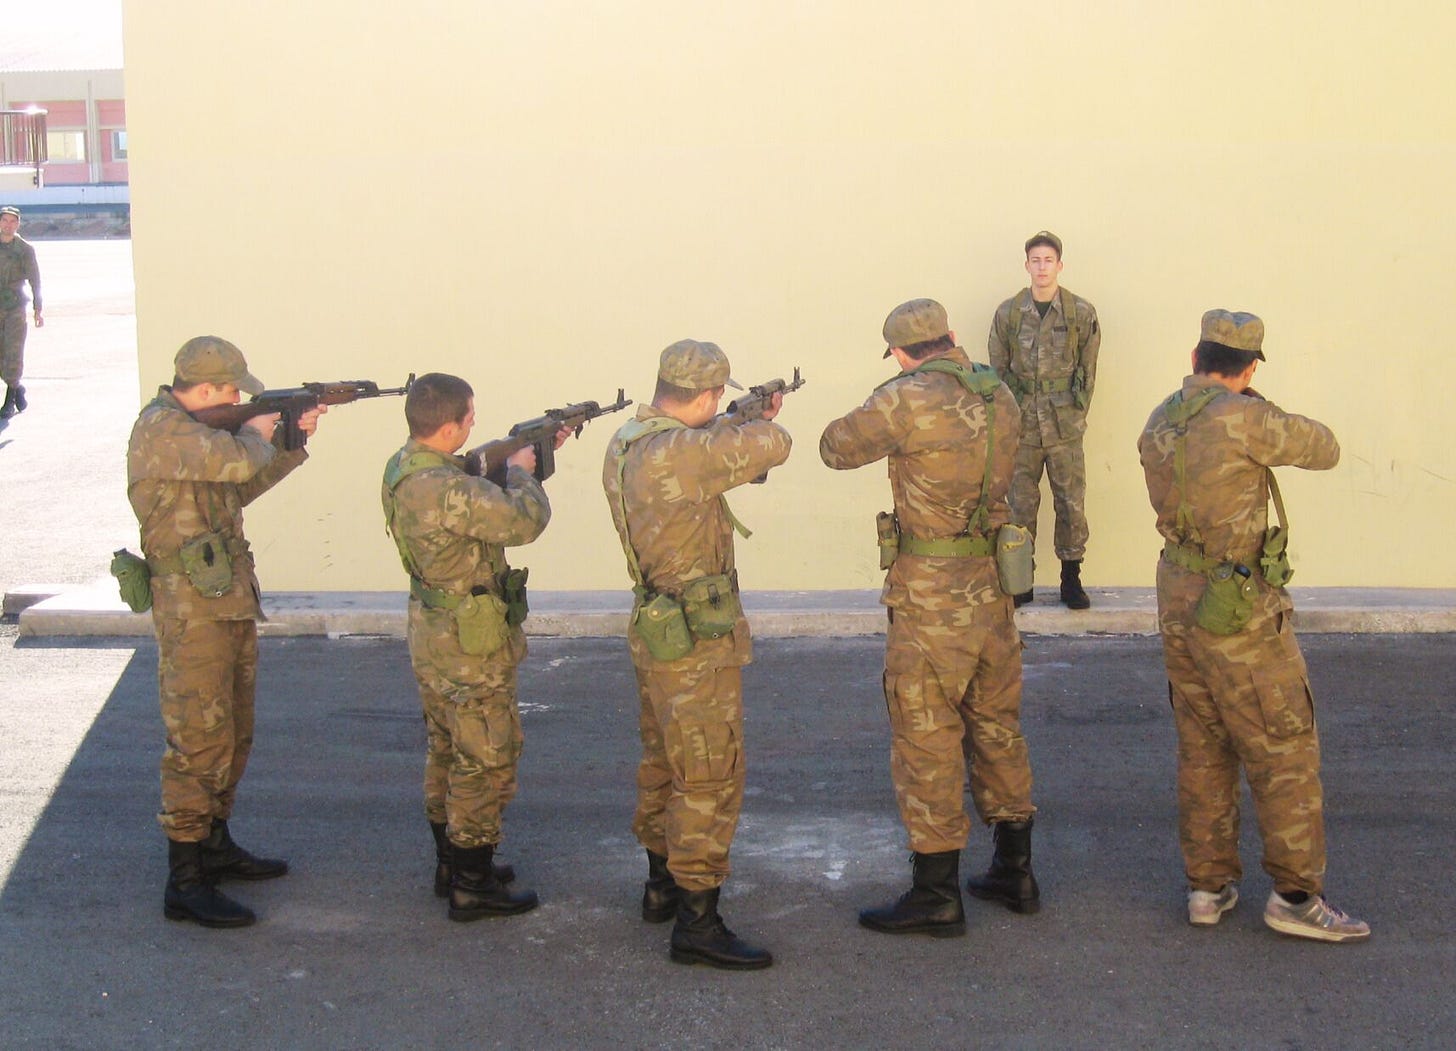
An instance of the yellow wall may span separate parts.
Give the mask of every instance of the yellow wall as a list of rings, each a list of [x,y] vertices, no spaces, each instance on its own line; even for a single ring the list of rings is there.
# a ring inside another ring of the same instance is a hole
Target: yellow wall
[[[1099,380],[1086,444],[1092,532],[1085,577],[1093,585],[1150,585],[1157,543],[1133,443],[1148,413],[1183,377],[1202,311],[1215,305],[1264,315],[1269,359],[1258,386],[1278,403],[1329,422],[1343,441],[1343,463],[1328,475],[1281,471],[1301,585],[1456,586],[1456,565],[1445,543],[1456,509],[1448,362],[1456,335],[1456,149],[1447,42],[1456,36],[1456,8],[1428,3],[1015,4],[756,0],[719,4],[577,0],[561,2],[254,0],[244,4],[127,0],[125,32],[142,390],[167,380],[173,351],[188,336],[211,331],[237,341],[269,385],[362,376],[397,385],[408,371],[456,371],[476,385],[480,442],[550,405],[615,394],[650,399],[658,350],[682,336],[719,341],[746,383],[802,369],[808,381],[780,417],[798,439],[790,463],[733,501],[757,535],[738,549],[750,588],[877,587],[872,515],[889,501],[882,467],[834,474],[817,460],[818,432],[888,375],[878,331],[889,308],[917,295],[941,299],[971,356],[982,361],[993,307],[1023,284],[1021,241],[1037,228],[1053,228],[1067,243],[1063,284],[1095,302],[1105,326]],[[269,589],[394,589],[403,582],[376,500],[381,463],[403,440],[402,405],[396,400],[339,407],[325,420],[310,464],[248,512]],[[541,588],[622,588],[627,577],[598,483],[603,447],[620,416],[600,420],[560,453],[551,529],[521,560]]]

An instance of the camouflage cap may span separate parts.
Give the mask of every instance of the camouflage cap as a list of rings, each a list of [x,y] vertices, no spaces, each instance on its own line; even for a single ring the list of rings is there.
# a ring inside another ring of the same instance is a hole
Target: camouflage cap
[[[1202,318],[1200,339],[1225,346],[1231,349],[1254,353],[1259,360],[1266,360],[1262,347],[1264,332],[1264,323],[1258,316],[1245,312],[1231,312],[1220,308],[1206,311]]]
[[[1024,252],[1029,253],[1033,247],[1039,244],[1045,244],[1053,247],[1059,259],[1062,255],[1063,251],[1062,241],[1059,237],[1047,230],[1040,230],[1027,239],[1024,246]]]
[[[240,350],[230,342],[215,336],[201,336],[187,340],[176,354],[174,372],[178,379],[190,384],[207,382],[215,384],[233,384],[247,394],[256,395],[263,392],[265,385],[250,373],[245,359]]]
[[[659,379],[686,390],[699,391],[725,386],[738,390],[744,389],[731,378],[729,362],[723,351],[715,343],[684,339],[665,348],[661,353],[658,375]]]
[[[20,210],[14,206],[4,206],[0,208],[0,215],[12,215],[18,218],[20,217]]]
[[[950,331],[946,311],[942,305],[932,299],[917,299],[903,303],[890,312],[881,331],[888,347],[882,357],[889,358],[891,348],[901,348],[936,339],[948,335]]]

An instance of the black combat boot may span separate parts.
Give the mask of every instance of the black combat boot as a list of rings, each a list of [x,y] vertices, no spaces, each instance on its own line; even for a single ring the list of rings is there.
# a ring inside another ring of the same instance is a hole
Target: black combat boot
[[[214,818],[209,836],[200,843],[200,857],[203,874],[207,879],[215,881],[226,879],[254,881],[277,878],[287,873],[289,865],[284,860],[258,857],[243,849],[232,840],[226,820]]]
[[[1034,594],[1034,590],[1030,589],[1026,591],[1013,596],[1014,607],[1019,608],[1033,601]]]
[[[1031,867],[1031,834],[1034,820],[1029,817],[1023,821],[1002,821],[995,824],[993,833],[995,848],[990,868],[983,876],[968,878],[967,889],[972,896],[983,900],[1000,901],[1016,913],[1031,914],[1040,910],[1039,888]]]
[[[1081,560],[1062,560],[1061,567],[1060,601],[1073,610],[1084,610],[1090,608],[1091,604],[1089,597],[1083,588],[1080,578]]]
[[[15,394],[14,389],[7,386],[5,398],[2,406],[0,406],[0,419],[9,419],[18,411],[15,404]]]
[[[452,856],[448,914],[450,919],[459,922],[468,922],[483,918],[521,914],[537,907],[539,900],[535,892],[530,890],[513,892],[496,877],[493,862],[494,845],[466,848],[451,843]]]
[[[734,970],[750,970],[766,968],[773,963],[771,952],[747,944],[726,927],[716,910],[721,888],[693,891],[679,888],[676,922],[671,934],[670,957],[674,962],[689,964],[703,963],[716,968]]]
[[[169,874],[164,893],[164,915],[170,920],[190,920],[208,928],[228,928],[252,925],[257,918],[251,910],[221,893],[204,877],[200,860],[201,844],[194,842],[179,842],[168,839]]]
[[[677,914],[681,892],[668,869],[668,858],[650,850],[646,851],[649,869],[649,875],[646,882],[642,902],[642,919],[650,923],[662,923],[674,918]]]
[[[16,413],[25,411],[28,407],[25,388],[21,385],[17,385],[14,389],[14,408]]]
[[[935,853],[916,853],[912,855],[913,887],[890,905],[862,910],[859,915],[860,924],[869,929],[892,934],[923,933],[942,938],[960,936],[965,933],[964,911],[958,883],[959,850]]]
[[[434,880],[434,892],[437,897],[449,897],[451,873],[451,847],[447,835],[447,825],[442,823],[429,822],[436,848],[436,866]],[[515,875],[513,867],[508,864],[493,864],[493,869],[496,880],[504,885],[514,881]]]

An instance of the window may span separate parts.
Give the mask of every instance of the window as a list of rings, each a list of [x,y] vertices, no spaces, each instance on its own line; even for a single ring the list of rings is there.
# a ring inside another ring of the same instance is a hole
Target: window
[[[49,130],[47,134],[48,157],[51,162],[84,162],[86,158],[84,131],[63,131]]]
[[[111,155],[113,160],[127,160],[127,132],[123,130],[114,130],[110,132],[111,142]]]

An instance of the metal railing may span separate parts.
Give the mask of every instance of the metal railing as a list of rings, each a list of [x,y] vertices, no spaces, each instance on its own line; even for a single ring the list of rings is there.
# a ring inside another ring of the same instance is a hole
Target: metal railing
[[[30,166],[34,168],[33,182],[36,187],[41,187],[41,167],[48,160],[46,124],[47,111],[36,108],[23,110],[0,110],[0,166]]]

